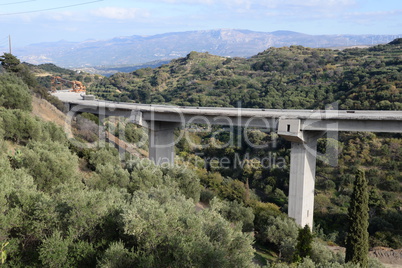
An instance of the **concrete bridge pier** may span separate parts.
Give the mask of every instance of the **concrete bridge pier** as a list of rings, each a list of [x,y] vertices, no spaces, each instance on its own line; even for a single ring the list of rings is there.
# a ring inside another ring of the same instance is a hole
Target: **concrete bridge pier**
[[[288,204],[288,216],[295,219],[296,223],[303,227],[307,224],[312,228],[313,226],[314,198],[316,164],[316,154],[317,140],[316,135],[307,134],[311,135],[305,143],[291,142],[290,173]]]
[[[288,119],[286,120],[280,120],[278,128],[278,133],[287,140],[291,142],[290,173],[288,203],[288,216],[295,219],[296,223],[302,227],[303,227],[307,224],[311,229],[313,225],[314,197],[317,147],[317,140],[326,132],[318,131],[301,131],[301,121],[297,119]]]
[[[62,112],[68,113],[71,109],[71,104],[67,102],[65,102],[63,103],[64,109],[64,111]]]
[[[153,161],[156,165],[166,165],[164,164],[172,165],[174,164],[175,148],[175,141],[174,132],[175,128],[179,127],[180,123],[171,122],[155,121],[147,121],[147,125],[149,134],[149,159]]]

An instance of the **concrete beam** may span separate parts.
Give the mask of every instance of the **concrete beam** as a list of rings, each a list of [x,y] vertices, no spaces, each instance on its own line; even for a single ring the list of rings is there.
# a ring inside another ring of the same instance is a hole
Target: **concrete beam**
[[[197,115],[181,113],[181,111],[173,112],[160,113],[152,111],[142,111],[144,121],[145,120],[154,121],[175,122],[183,124],[195,124],[218,125],[231,126],[254,127],[258,128],[276,130],[278,123],[278,118],[266,118],[262,116],[256,116],[252,117],[243,115],[239,108],[237,116],[231,116],[223,115],[219,116],[215,115],[201,114]]]
[[[330,131],[339,132],[348,131],[353,132],[358,131],[392,133],[402,133],[402,121],[390,120],[382,119],[384,120],[362,120],[358,119],[350,120],[314,120],[308,119],[306,120],[302,120],[302,124],[301,129],[303,130],[320,131],[320,130],[329,132]]]
[[[166,165],[164,164],[172,165],[174,164],[175,148],[174,129],[180,126],[180,124],[176,123],[156,121],[148,121],[147,124],[149,131],[149,157],[155,164],[160,165]]]
[[[303,133],[301,130],[301,120],[297,119],[280,119],[278,125],[278,135],[282,136],[284,138],[289,141],[294,142],[302,143],[304,141],[303,138]]]

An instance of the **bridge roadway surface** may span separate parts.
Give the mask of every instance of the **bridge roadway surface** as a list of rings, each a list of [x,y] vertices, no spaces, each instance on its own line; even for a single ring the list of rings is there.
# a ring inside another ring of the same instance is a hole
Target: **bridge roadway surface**
[[[149,128],[149,157],[157,164],[174,164],[174,148],[175,142],[174,129],[187,123],[196,123],[253,127],[275,130],[282,137],[291,142],[290,170],[288,202],[288,215],[292,218],[301,226],[313,226],[314,196],[316,162],[317,154],[317,141],[325,132],[334,133],[341,131],[362,131],[379,132],[402,133],[402,111],[324,110],[293,110],[233,108],[209,107],[182,107],[178,106],[111,102],[98,100],[83,100],[79,93],[57,92],[52,95],[59,98],[66,106],[68,110],[68,117],[73,117],[76,113],[85,112],[93,113],[102,116],[123,116],[128,118],[133,122]]]
[[[79,110],[100,108],[105,109],[106,115],[119,115],[128,116],[127,114],[134,111],[143,113],[144,120],[151,120],[150,116],[153,114],[153,121],[165,121],[183,123],[189,122],[194,123],[228,124],[228,120],[222,117],[247,119],[239,123],[241,125],[247,124],[251,127],[266,127],[267,123],[258,119],[298,119],[305,123],[300,127],[304,130],[327,131],[362,131],[385,132],[401,132],[402,111],[352,110],[306,110],[284,109],[260,109],[238,108],[175,106],[169,105],[145,104],[104,101],[102,100],[83,100],[80,94],[71,92],[57,92],[52,95],[58,97],[63,103],[68,103],[72,106],[81,106]],[[338,124],[332,130],[328,124]],[[270,125],[271,128],[277,128],[277,126]],[[319,123],[326,120],[326,124]],[[93,110],[88,112],[97,113]],[[367,125],[366,121],[372,123]],[[207,123],[204,118],[209,120]],[[193,116],[201,116],[196,118]]]

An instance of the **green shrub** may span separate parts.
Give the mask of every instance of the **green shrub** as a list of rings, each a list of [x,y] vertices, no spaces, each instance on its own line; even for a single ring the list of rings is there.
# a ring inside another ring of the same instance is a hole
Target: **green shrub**
[[[2,118],[3,124],[4,129],[8,131],[5,132],[4,138],[12,140],[18,143],[21,142],[27,142],[30,140],[38,140],[41,135],[41,127],[39,122],[33,117],[28,113],[21,110],[11,110],[5,109],[0,107],[0,117]]]
[[[58,126],[51,122],[44,122],[32,116],[29,112],[16,109],[5,109],[0,107],[0,129],[4,129],[5,131],[0,130],[0,134],[4,132],[4,138],[20,143],[24,144],[30,141],[44,141],[48,140],[57,142],[61,144],[67,144],[67,138],[65,132]]]
[[[30,142],[27,147],[23,148],[21,157],[22,161],[22,167],[26,168],[28,172],[34,179],[40,190],[50,191],[55,186],[61,183],[71,183],[77,181],[78,161],[77,156],[72,154],[66,146],[57,142],[49,141],[43,142]]]
[[[214,210],[204,210],[200,212],[196,212],[193,201],[188,199],[175,190],[170,188],[161,187],[157,189],[151,189],[146,192],[138,190],[133,196],[132,202],[123,213],[124,230],[129,239],[129,243],[135,243],[136,261],[128,266],[146,267],[253,267],[252,258],[254,251],[251,245],[252,241],[251,236],[242,233],[240,229],[234,227]],[[120,245],[121,252],[125,257],[129,254]]]
[[[217,199],[213,199],[211,206],[212,208],[217,207],[217,209],[222,216],[231,222],[236,223],[240,223],[242,227],[242,232],[252,232],[254,229],[254,217],[253,209],[249,207],[245,207],[245,206],[236,201],[217,201]],[[217,205],[216,202],[220,203]]]
[[[53,235],[44,240],[39,251],[40,259],[42,263],[45,267],[55,268],[62,267],[71,267],[72,265],[71,261],[68,255],[68,249],[71,242],[65,239],[63,239],[60,232],[54,232]]]
[[[200,195],[200,201],[204,203],[209,204],[210,202],[215,196],[214,192],[208,189],[205,188],[201,190]]]
[[[29,111],[32,109],[32,98],[28,87],[21,79],[16,76],[12,74],[0,74],[0,106],[11,109],[19,109]]]
[[[162,170],[165,176],[169,177],[177,183],[181,193],[185,195],[188,198],[192,198],[194,203],[199,202],[201,189],[200,185],[199,178],[195,172],[189,169],[185,169],[175,166],[173,167],[163,167]]]

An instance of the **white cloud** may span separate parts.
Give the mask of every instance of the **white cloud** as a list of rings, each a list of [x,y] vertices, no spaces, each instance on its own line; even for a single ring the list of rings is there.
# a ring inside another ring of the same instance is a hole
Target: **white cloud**
[[[175,4],[205,4],[209,5],[214,4],[224,4],[232,6],[264,6],[274,8],[279,8],[288,6],[311,7],[329,7],[350,6],[356,4],[356,0],[149,0],[155,2],[161,2]]]
[[[331,13],[339,13],[352,8],[357,5],[358,0],[147,0],[154,3],[162,3],[176,5],[184,4],[203,5],[207,6],[208,9],[212,8],[219,9],[222,14],[226,12],[232,12],[245,15],[256,16],[275,10],[278,15],[291,13],[298,17],[308,18],[312,13],[316,16],[332,17]]]
[[[151,0],[154,2],[160,2],[176,4],[208,4],[213,4],[217,1],[215,0]]]
[[[379,22],[385,23],[384,22],[392,20],[396,18],[400,18],[402,14],[402,10],[400,9],[398,10],[380,11],[358,12],[348,12],[343,15],[344,20],[363,25],[374,25]]]
[[[253,3],[249,11],[255,14],[262,14],[266,15],[268,14],[273,17],[285,17],[289,20],[301,20],[299,19],[308,20],[338,18],[342,16],[345,11],[353,9],[357,4],[357,0],[264,0],[249,0]]]
[[[402,10],[392,10],[388,11],[380,11],[362,12],[350,12],[345,14],[346,16],[351,17],[380,17],[389,16],[400,15],[402,14]]]
[[[77,15],[70,11],[65,11],[63,12],[57,12],[45,14],[46,15],[42,16],[50,20],[59,21],[64,21],[68,19],[68,20],[80,18]]]
[[[296,6],[305,7],[306,7],[326,8],[331,7],[345,7],[350,6],[356,4],[356,0],[302,0],[304,1],[296,0],[291,0],[289,1],[282,1],[283,4],[288,4]]]
[[[310,13],[315,11],[326,12],[333,12],[341,10],[345,10],[349,9],[357,4],[357,0],[281,0],[268,0],[264,1],[254,0],[250,0],[254,4],[264,8],[275,9],[279,11],[286,11],[291,10],[295,11],[300,14],[303,13]]]
[[[96,16],[110,19],[121,20],[126,20],[140,18],[148,17],[150,15],[148,11],[142,9],[134,8],[129,8],[109,7],[104,7],[92,11],[91,13]]]

